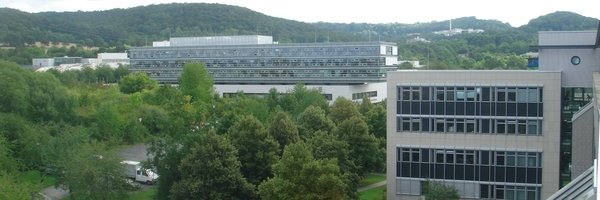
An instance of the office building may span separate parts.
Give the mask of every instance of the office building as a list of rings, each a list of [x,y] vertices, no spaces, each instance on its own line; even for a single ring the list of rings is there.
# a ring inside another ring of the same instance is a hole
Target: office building
[[[597,157],[598,131],[598,108],[591,103],[594,93],[594,81],[599,82],[591,75],[600,71],[600,54],[597,50],[600,42],[598,31],[571,31],[567,32],[540,32],[538,46],[539,70],[519,71],[412,71],[392,72],[388,74],[387,175],[387,199],[419,199],[423,189],[422,184],[427,181],[437,181],[456,188],[462,198],[483,199],[560,199],[589,198],[595,191],[593,184],[594,161]]]
[[[161,83],[176,85],[184,64],[198,62],[204,63],[208,72],[212,75],[215,83],[215,88],[222,96],[240,91],[255,94],[267,94],[270,88],[276,88],[281,91],[297,83],[302,83],[311,88],[320,88],[328,99],[334,99],[340,96],[350,99],[361,100],[353,97],[368,96],[374,101],[380,101],[386,98],[385,82],[387,71],[396,71],[398,62],[398,53],[396,44],[384,42],[350,42],[328,43],[296,43],[280,44],[272,41],[272,36],[220,36],[216,37],[182,38],[172,38],[167,42],[158,42],[152,47],[137,47],[129,49],[129,56],[131,60],[130,72],[140,71],[145,72],[152,78]]]

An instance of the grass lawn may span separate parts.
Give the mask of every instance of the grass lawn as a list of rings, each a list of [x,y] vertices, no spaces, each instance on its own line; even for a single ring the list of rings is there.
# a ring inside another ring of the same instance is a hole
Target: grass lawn
[[[386,185],[382,186],[368,190],[361,192],[359,192],[359,199],[362,200],[383,200],[385,199],[385,195]]]
[[[369,174],[361,180],[359,184],[359,187],[361,187],[373,184],[379,182],[384,181],[386,178],[387,177],[383,174]]]
[[[36,190],[42,189],[47,187],[52,186],[57,182],[56,177],[52,176],[44,175],[39,171],[35,170],[32,170],[28,171],[22,172],[16,177],[19,182],[28,184]]]
[[[129,197],[130,200],[149,200],[154,199],[155,196],[157,192],[157,190],[156,188],[152,188],[150,189],[142,190],[131,194]]]

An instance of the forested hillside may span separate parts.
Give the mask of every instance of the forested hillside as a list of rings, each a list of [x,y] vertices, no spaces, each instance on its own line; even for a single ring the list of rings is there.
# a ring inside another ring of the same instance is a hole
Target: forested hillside
[[[211,4],[196,3],[192,4],[169,4],[142,6],[128,9],[115,9],[104,11],[82,12],[56,12],[28,13],[6,8],[0,9],[0,43],[7,43],[16,46],[37,41],[57,41],[77,43],[92,46],[112,46],[120,44],[137,45],[143,45],[154,40],[164,40],[171,36],[201,36],[224,35],[256,34],[273,35],[275,39],[281,42],[314,42],[317,35],[316,41],[332,40],[337,41],[346,41],[355,39],[348,34],[318,28],[310,24],[281,18],[272,17],[241,7],[218,4]]]
[[[188,3],[190,4],[168,4],[143,6],[126,9],[86,12],[56,12],[28,13],[6,8],[0,8],[0,46],[16,46],[16,49],[0,49],[0,58],[26,65],[31,63],[31,58],[37,57],[72,56],[85,56],[94,55],[96,51],[123,52],[130,46],[147,45],[156,40],[164,40],[172,36],[204,36],[253,34],[272,35],[275,40],[283,43],[288,42],[382,41],[394,42],[399,45],[401,60],[417,60],[431,69],[504,69],[525,68],[526,63],[523,54],[532,50],[529,47],[537,42],[537,32],[544,30],[590,30],[598,27],[598,20],[569,12],[555,12],[532,20],[526,25],[516,28],[496,20],[483,20],[472,17],[463,17],[452,20],[452,27],[464,29],[482,29],[484,33],[466,33],[449,36],[432,33],[436,31],[448,30],[450,20],[410,24],[393,23],[389,24],[377,24],[355,23],[346,24],[321,22],[311,24],[269,16],[241,7],[218,4]],[[68,42],[86,46],[95,46],[101,49],[94,51],[87,51],[80,49],[64,49],[57,48],[46,50],[24,46],[36,41],[47,42]],[[412,66],[401,66],[408,69]],[[420,41],[414,38],[427,40]]]

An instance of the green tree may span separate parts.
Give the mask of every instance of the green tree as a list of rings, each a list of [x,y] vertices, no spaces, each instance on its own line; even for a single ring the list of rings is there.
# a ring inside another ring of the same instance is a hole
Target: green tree
[[[92,135],[92,137],[101,141],[109,141],[114,144],[118,144],[122,141],[122,137],[123,117],[119,112],[117,106],[112,102],[107,102],[100,105],[95,115],[93,116],[95,128],[96,128]]]
[[[228,134],[233,144],[239,150],[239,159],[242,164],[241,170],[243,175],[252,183],[258,185],[258,184],[272,175],[272,165],[277,161],[278,157],[279,144],[274,140],[272,136],[268,134],[261,122],[252,116],[243,116],[229,129]]]
[[[18,164],[16,159],[12,156],[11,148],[9,148],[10,145],[1,133],[0,136],[0,174],[5,173],[12,173],[18,170]]]
[[[288,114],[283,112],[279,112],[275,114],[268,130],[269,134],[279,143],[280,153],[281,154],[286,145],[296,142],[300,140],[297,126]]]
[[[334,132],[339,139],[347,142],[350,148],[350,157],[357,166],[359,175],[363,175],[368,172],[376,169],[378,165],[376,163],[378,155],[375,153],[379,151],[376,138],[368,132],[368,125],[359,117],[356,116],[344,121],[338,126]]]
[[[135,73],[129,74],[123,77],[119,80],[119,90],[125,94],[129,94],[133,93],[140,92],[143,90],[152,90],[152,89],[157,87],[157,85],[156,81],[152,80],[148,77],[146,73],[138,72],[139,73]]]
[[[356,106],[352,101],[347,99],[343,97],[338,97],[334,102],[331,107],[330,109],[329,116],[334,123],[339,124],[346,120],[356,116],[357,117],[361,116]]]
[[[266,200],[277,199],[299,200],[304,199],[349,199],[345,192],[347,187],[345,183],[344,177],[336,163],[335,159],[315,159],[306,144],[300,142],[286,146],[282,158],[278,163],[274,165],[274,177],[262,183],[259,187],[259,193],[261,198]]]
[[[527,65],[527,59],[523,57],[515,55],[511,55],[507,57],[506,64],[507,67],[513,69],[526,69]]]
[[[214,93],[213,88],[213,81],[211,76],[205,68],[204,64],[198,63],[188,63],[184,65],[184,66],[179,83],[180,83],[180,88],[183,94],[191,96],[193,102],[200,101],[206,103],[210,103]]]
[[[122,160],[116,157],[107,151],[105,146],[99,143],[85,144],[78,149],[74,149],[75,153],[64,165],[64,174],[61,181],[64,186],[69,189],[72,198],[87,199],[126,199],[128,190],[130,187],[123,175],[123,170],[120,161]]]
[[[27,83],[28,81],[25,76],[25,72],[18,66],[16,64],[7,62],[0,60],[0,80],[0,91],[2,91],[0,97],[0,112],[8,112],[12,113],[23,114],[28,106],[28,100],[29,88]]]
[[[312,154],[314,155],[315,159],[335,159],[341,171],[346,178],[345,182],[347,186],[346,194],[354,200],[357,196],[357,189],[360,178],[357,173],[357,168],[353,161],[350,158],[350,148],[347,142],[339,139],[334,135],[326,133],[321,131],[317,131],[314,135],[307,140],[306,143],[311,150]]]
[[[96,76],[99,83],[115,83],[116,81],[114,73],[114,70],[109,66],[100,66],[96,68],[95,71]]]
[[[366,96],[363,96],[362,100],[358,108],[359,112],[364,116],[366,116],[367,112],[369,112],[374,106],[371,102],[370,98]]]
[[[31,194],[37,192],[32,188],[18,180],[14,175],[10,174],[0,171],[0,199],[23,200],[33,199],[32,198]]]
[[[284,95],[281,99],[280,104],[283,109],[287,112],[292,114],[292,116],[296,117],[307,108],[310,106],[314,106],[319,107],[323,109],[327,109],[328,105],[327,101],[320,90],[314,89],[308,89],[305,85],[301,84],[296,84],[293,89]]]
[[[313,106],[309,106],[305,111],[301,113],[298,119],[299,131],[301,138],[309,138],[314,132],[319,131],[328,132],[332,130],[334,126],[333,122],[325,115],[325,111],[319,107]]]
[[[461,197],[458,194],[457,190],[453,187],[448,185],[446,185],[440,182],[431,181],[427,181],[424,185],[423,192],[424,195],[426,200],[457,200]]]
[[[254,188],[240,173],[240,162],[237,160],[235,147],[224,137],[218,135],[212,132],[209,132],[202,136],[192,145],[190,153],[185,155],[181,161],[181,164],[177,167],[181,175],[181,179],[175,182],[171,190],[170,199],[252,199],[255,197]]]
[[[387,112],[384,106],[382,105],[376,105],[370,110],[365,114],[366,121],[368,125],[369,131],[375,136],[379,138],[386,138],[386,126]]]

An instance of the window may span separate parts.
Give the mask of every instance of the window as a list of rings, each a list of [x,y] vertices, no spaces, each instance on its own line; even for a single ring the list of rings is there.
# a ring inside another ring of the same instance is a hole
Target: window
[[[442,87],[437,87],[436,90],[436,100],[441,101],[445,100],[444,99],[444,88]]]
[[[455,95],[454,94],[454,89],[452,88],[447,88],[446,95],[446,100],[448,101],[452,101],[456,100],[454,98]]]

